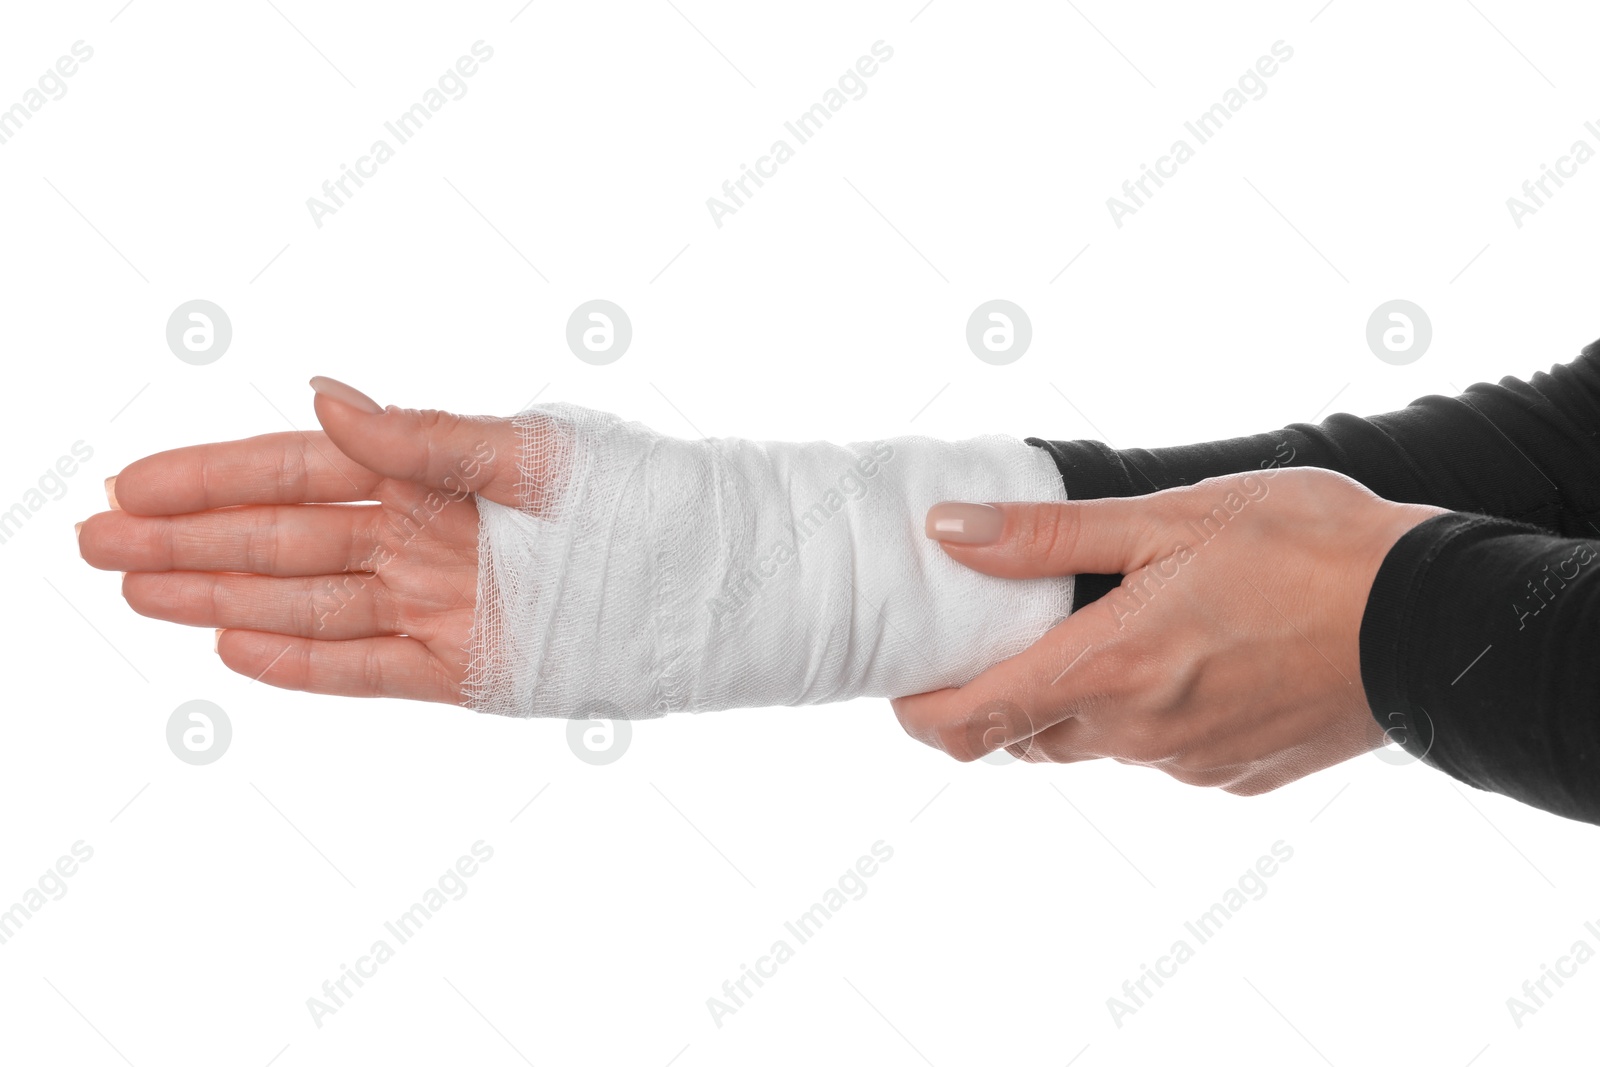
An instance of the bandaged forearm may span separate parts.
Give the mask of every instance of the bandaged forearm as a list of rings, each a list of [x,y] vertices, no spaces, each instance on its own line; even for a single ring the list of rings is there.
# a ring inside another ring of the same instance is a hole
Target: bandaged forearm
[[[514,715],[648,717],[670,712],[822,703],[862,696],[900,696],[959,685],[1033,643],[1070,610],[1071,578],[1001,579],[960,566],[923,532],[926,510],[939,501],[1064,501],[1063,482],[1049,454],[1014,439],[994,435],[956,443],[913,437],[847,445],[674,439],[608,414],[566,405],[541,405],[518,416],[522,508],[480,500],[479,573],[466,703],[479,710]]]

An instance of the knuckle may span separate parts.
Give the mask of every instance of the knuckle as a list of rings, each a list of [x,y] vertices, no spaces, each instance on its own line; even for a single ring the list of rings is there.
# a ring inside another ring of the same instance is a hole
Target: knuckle
[[[332,583],[330,579],[321,589],[315,591],[302,606],[304,614],[298,633],[303,636],[314,637],[321,635],[334,611],[330,611],[330,604],[334,602]]]
[[[369,644],[361,657],[359,674],[366,692],[378,694],[384,693],[384,670],[383,661],[378,648],[374,645]]]
[[[273,574],[276,563],[275,536],[275,522],[271,516],[257,513],[252,523],[244,534],[246,566],[251,572],[261,574]]]
[[[310,462],[307,453],[311,446],[310,442],[302,435],[296,447],[282,449],[282,460],[276,473],[279,483],[280,495],[286,499],[302,499],[307,495],[310,477]]]
[[[421,446],[416,462],[419,467],[413,471],[413,477],[420,480],[436,481],[449,471],[452,457],[452,441],[463,420],[461,416],[451,412],[435,409],[418,409],[410,412],[417,430]]]
[[[204,586],[203,591],[185,590],[180,587],[180,594],[187,592],[197,603],[203,604],[206,617],[211,620],[220,621],[226,619],[224,613],[228,606],[228,588],[223,580],[215,579],[210,581]]]
[[[453,429],[456,423],[457,417],[452,413],[437,409],[416,409],[411,412],[418,428],[425,431],[446,430]]]
[[[1069,554],[1075,540],[1079,522],[1073,508],[1054,505],[1042,505],[1027,509],[1019,535],[1020,546],[1028,559],[1049,560],[1063,554]]]
[[[186,547],[181,540],[182,523],[164,519],[155,523],[151,527],[156,533],[154,561],[162,570],[177,570],[179,561]]]

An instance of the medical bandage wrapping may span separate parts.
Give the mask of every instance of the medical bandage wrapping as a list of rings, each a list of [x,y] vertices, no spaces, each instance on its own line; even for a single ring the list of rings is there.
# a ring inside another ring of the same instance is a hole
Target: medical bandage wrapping
[[[1064,501],[1062,478],[1047,453],[1011,438],[994,435],[956,443],[913,437],[847,445],[675,439],[609,414],[551,403],[518,414],[522,507],[507,507],[480,498],[479,585],[465,703],[478,710],[518,716],[651,717],[670,712],[832,702],[860,696],[900,696],[957,685],[1030,645],[1071,610],[1072,579],[995,579],[959,565],[923,533],[926,510],[938,501]]]

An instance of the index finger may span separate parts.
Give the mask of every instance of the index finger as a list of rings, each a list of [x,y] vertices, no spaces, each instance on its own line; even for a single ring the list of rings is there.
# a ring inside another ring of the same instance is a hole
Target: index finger
[[[106,482],[108,495],[115,506],[135,515],[175,515],[246,504],[330,503],[369,500],[383,478],[342,454],[321,431],[275,433],[234,441],[180,447],[139,459]]]
[[[1015,502],[978,505],[961,502],[944,502],[931,507],[926,518],[926,535],[939,541],[944,551],[966,567],[999,577],[1014,578],[1084,574],[1118,574],[1133,571],[1172,549],[1171,536],[1185,537],[1178,525],[1192,494],[1187,486],[1139,497],[1086,499],[1057,502]],[[945,528],[956,508],[962,517],[953,520],[964,525],[965,515],[975,507],[988,513],[981,533],[950,532]]]

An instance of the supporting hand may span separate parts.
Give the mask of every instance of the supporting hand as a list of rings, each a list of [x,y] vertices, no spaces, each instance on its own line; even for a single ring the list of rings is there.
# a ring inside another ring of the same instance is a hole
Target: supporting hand
[[[1079,573],[1122,573],[1122,586],[1067,618],[1033,646],[960,687],[898,699],[892,704],[907,733],[964,761],[1005,747],[1022,760],[1065,763],[1099,757],[1158,768],[1182,781],[1248,795],[1264,792],[1383,744],[1384,733],[1370,713],[1361,680],[1358,637],[1368,592],[1386,554],[1403,533],[1441,510],[1384,501],[1352,480],[1326,470],[1294,468],[1217,478],[1143,497],[1038,505],[940,504],[929,513],[928,530],[957,561],[989,574],[1012,578]]]

